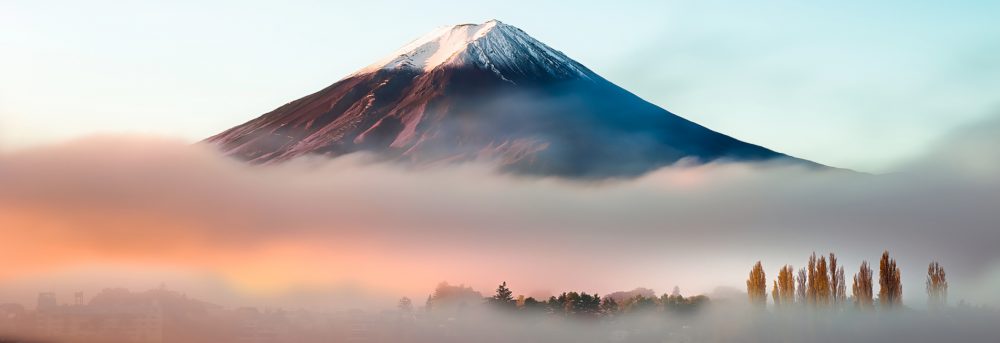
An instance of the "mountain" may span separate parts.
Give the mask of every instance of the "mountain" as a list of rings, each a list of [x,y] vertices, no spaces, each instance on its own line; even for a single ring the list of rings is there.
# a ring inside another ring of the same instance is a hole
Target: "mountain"
[[[683,159],[698,162],[721,160],[752,161],[783,159],[811,165],[817,164],[795,158],[712,131],[651,104],[612,83],[562,53],[543,44],[516,27],[494,20],[483,23],[442,27],[410,43],[385,58],[317,92],[291,102],[257,118],[206,139],[230,155],[255,163],[278,162],[309,154],[335,156],[364,151],[388,160],[418,163],[448,163],[475,160],[498,162],[505,170],[529,174],[587,178],[636,176]]]

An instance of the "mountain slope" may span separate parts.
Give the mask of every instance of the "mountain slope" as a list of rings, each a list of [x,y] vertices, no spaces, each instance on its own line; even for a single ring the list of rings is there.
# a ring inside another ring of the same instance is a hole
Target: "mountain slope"
[[[440,28],[414,41],[389,56],[319,91],[287,104],[257,118],[207,139],[231,155],[256,163],[277,162],[308,154],[336,156],[364,150],[390,160],[426,163],[484,160],[499,162],[505,169],[522,173],[595,178],[638,175],[683,159],[705,162],[721,159],[748,161],[783,159],[812,164],[709,130],[643,100],[608,81],[568,57],[538,41],[517,28],[494,20],[478,25],[469,24]]]

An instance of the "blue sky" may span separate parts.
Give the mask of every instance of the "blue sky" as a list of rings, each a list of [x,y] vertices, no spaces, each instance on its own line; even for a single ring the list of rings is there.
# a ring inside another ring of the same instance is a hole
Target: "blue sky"
[[[99,133],[161,134],[196,141],[321,88],[366,65],[437,26],[497,19],[516,26],[634,93],[673,112],[724,133],[783,152],[837,166],[879,172],[920,154],[951,129],[1000,113],[1000,24],[995,23],[1000,3],[984,1],[922,1],[755,2],[679,1],[358,1],[206,2],[28,1],[0,1],[0,150],[10,150]]]

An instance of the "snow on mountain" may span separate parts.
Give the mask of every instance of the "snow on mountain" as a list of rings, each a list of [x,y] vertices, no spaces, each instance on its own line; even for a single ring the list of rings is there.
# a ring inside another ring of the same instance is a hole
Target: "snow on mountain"
[[[596,75],[560,52],[536,40],[518,28],[495,20],[491,20],[481,24],[466,24],[440,27],[406,45],[379,61],[352,74],[357,75],[383,70],[411,69],[426,72],[442,67],[453,67],[471,64],[493,70],[502,78],[506,79],[495,67],[500,65],[516,68],[527,63],[539,66],[553,75],[563,75],[589,78]]]

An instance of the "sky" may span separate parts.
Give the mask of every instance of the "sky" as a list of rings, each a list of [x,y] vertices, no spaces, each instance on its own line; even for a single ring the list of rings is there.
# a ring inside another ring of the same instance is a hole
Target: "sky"
[[[739,289],[752,262],[763,259],[771,276],[783,263],[800,267],[810,252],[836,251],[851,268],[889,248],[902,262],[907,302],[919,304],[925,263],[937,259],[948,268],[955,296],[1000,305],[995,293],[1000,284],[996,203],[1000,203],[999,142],[1000,26],[992,22],[1000,4],[985,2],[757,2],[753,5],[708,1],[590,2],[504,1],[482,2],[136,2],[12,1],[0,1],[0,238],[0,263],[0,290],[0,300],[32,299],[39,290],[71,291],[123,285],[140,291],[168,280],[174,287],[230,305],[275,299],[279,304],[312,303],[331,290],[367,289],[420,299],[439,281],[465,282],[486,293],[504,279],[524,294],[579,289],[604,293],[644,286],[662,292],[678,284],[686,294],[707,293],[720,286]],[[892,175],[873,178],[780,165],[716,164],[662,169],[636,179],[590,184],[498,174],[486,164],[414,171],[368,162],[362,155],[336,159],[305,159],[257,168],[237,163],[195,142],[330,84],[438,26],[495,19],[516,26],[645,99],[710,128],[779,151],[834,166]]]
[[[359,1],[207,2],[27,1],[9,0],[0,3],[0,150],[8,151],[102,133],[153,134],[195,142],[339,80],[438,26],[498,19],[516,26],[646,100],[717,131],[782,152],[834,166],[872,172],[891,172],[895,165],[919,155],[949,131],[995,114],[1000,106],[1000,58],[1000,26],[994,23],[1000,4],[989,1],[860,1],[818,2],[780,1],[741,3],[714,1],[551,1]]]

